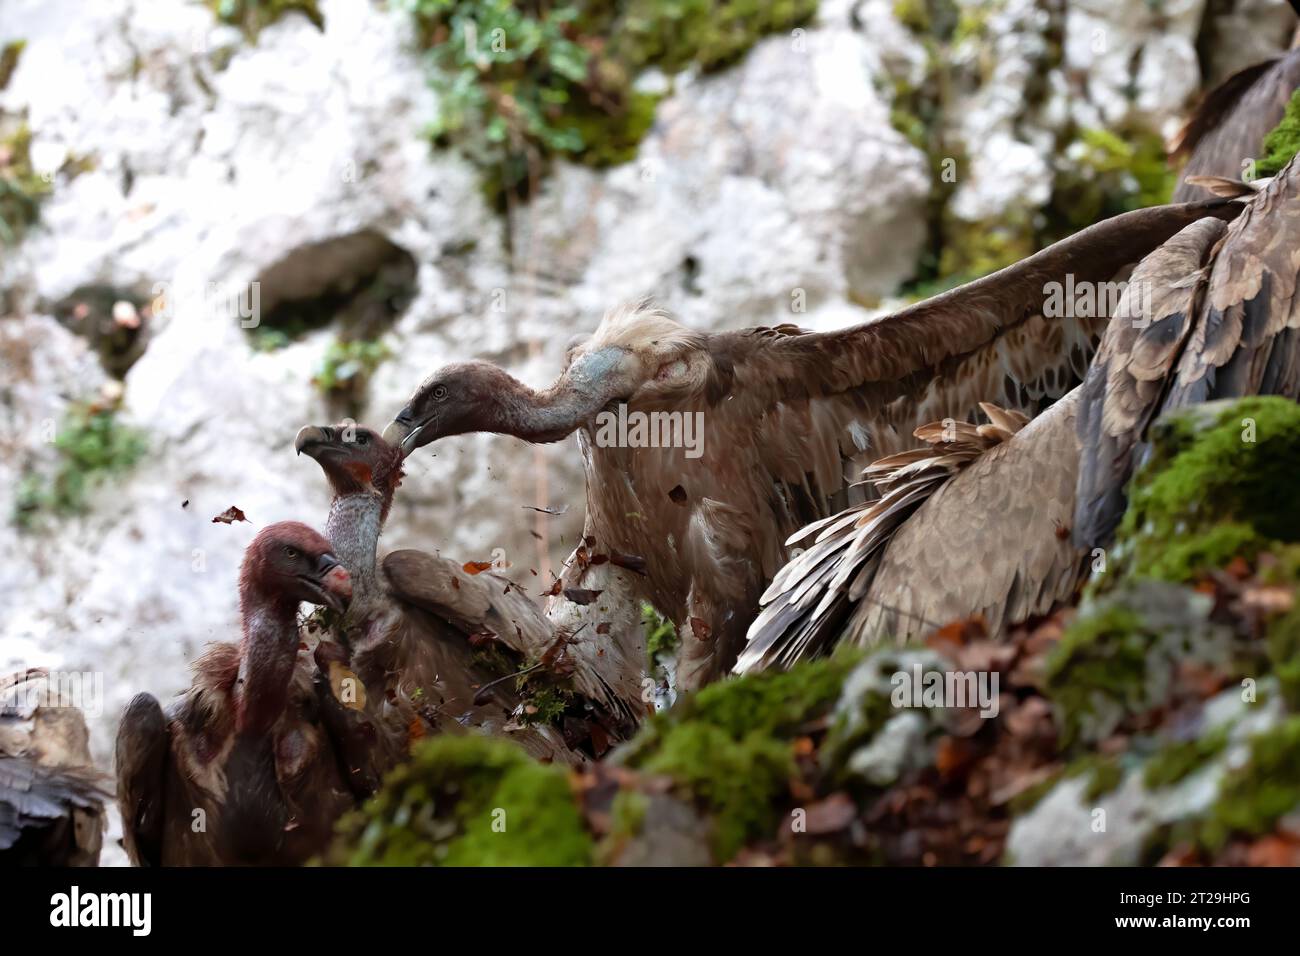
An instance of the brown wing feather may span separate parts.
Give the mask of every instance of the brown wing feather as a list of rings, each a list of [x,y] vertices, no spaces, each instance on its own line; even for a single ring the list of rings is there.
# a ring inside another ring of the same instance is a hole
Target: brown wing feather
[[[871,644],[885,638],[902,640],[929,631],[950,620],[982,613],[995,629],[1043,610],[1067,596],[1077,579],[1078,559],[1057,533],[1069,516],[1078,455],[1073,419],[1077,390],[1025,428],[1024,416],[985,403],[990,426],[948,422],[918,427],[917,435],[933,447],[900,453],[875,462],[863,473],[883,491],[881,500],[853,508],[797,535],[813,543],[779,573],[763,598],[767,606],[754,623],[736,671],[787,666],[802,658],[825,653],[841,642]]]
[[[1084,385],[1079,421],[1081,439],[1087,448],[1078,482],[1078,508],[1074,523],[1077,540],[1082,544],[1104,542],[1123,511],[1123,485],[1128,479],[1130,454],[1142,431],[1157,411],[1169,377],[1191,331],[1199,296],[1203,294],[1212,249],[1227,229],[1222,222],[1208,218],[1188,226],[1142,262],[1134,272],[1123,309],[1133,320],[1116,321],[1107,329]]]
[[[1295,293],[1300,262],[1300,167],[1292,160],[1265,189],[1249,201],[1242,216],[1222,230],[1198,223],[1151,257],[1137,270],[1150,281],[1150,305],[1142,313],[1144,328],[1112,324],[1085,387],[1079,432],[1085,451],[1079,486],[1076,534],[1081,546],[1105,545],[1124,509],[1124,490],[1148,424],[1169,409],[1214,399],[1256,394],[1300,397],[1300,307]]]
[[[847,489],[869,459],[914,446],[913,429],[926,422],[947,417],[971,421],[983,400],[1032,414],[1079,383],[1107,316],[1044,318],[1050,283],[1100,283],[1122,278],[1136,262],[1186,225],[1204,218],[1231,219],[1240,212],[1241,204],[1215,198],[1204,202],[1139,210],[1100,223],[1013,266],[877,321],[831,333],[798,333],[791,330],[750,330],[711,336],[710,346],[726,376],[725,398],[709,411],[727,417],[718,432],[754,444],[759,465],[776,480],[782,538],[802,525],[862,500],[862,493]],[[779,540],[767,549],[763,570],[769,579],[784,562]]]
[[[904,640],[951,621],[981,614],[993,635],[1003,632],[1006,626],[1049,611],[1055,604],[1069,599],[1078,583],[1084,557],[1063,534],[1071,519],[1079,458],[1075,419],[1080,392],[1076,389],[1010,438],[984,454],[940,488],[896,533],[881,557],[879,567],[845,628],[844,639],[861,644],[885,639]]]
[[[460,708],[467,711],[477,689],[489,680],[473,665],[469,635],[489,634],[518,653],[526,664],[533,664],[547,655],[562,636],[544,616],[539,606],[506,579],[490,572],[471,575],[451,560],[409,548],[389,553],[382,562],[390,594],[397,600],[424,610],[449,626],[449,631],[419,640],[406,670],[436,672],[439,680],[463,685]],[[533,727],[509,735],[536,756],[568,763],[580,760],[547,728]],[[585,669],[576,668],[572,676],[575,689],[592,699],[605,704],[610,692]],[[507,709],[499,718],[487,717],[486,726],[499,730],[516,700],[509,696],[501,701]],[[439,664],[421,664],[421,659],[437,654]],[[476,715],[492,704],[475,705]],[[500,685],[500,693],[507,693],[513,686]]]

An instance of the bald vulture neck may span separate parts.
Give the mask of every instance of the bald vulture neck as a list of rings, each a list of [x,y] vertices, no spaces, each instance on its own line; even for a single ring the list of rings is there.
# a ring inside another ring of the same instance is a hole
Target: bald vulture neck
[[[382,595],[377,571],[377,544],[383,525],[384,502],[380,495],[368,493],[337,496],[333,499],[326,524],[326,533],[335,554],[351,575],[353,592],[345,622],[363,622]]]
[[[566,375],[549,388],[538,392],[513,379],[511,387],[488,413],[494,420],[486,430],[514,436],[532,443],[546,443],[562,440],[588,422],[618,394],[612,384],[598,379],[573,379]]]
[[[266,593],[250,583],[241,590],[241,612],[243,628],[236,698],[236,730],[242,734],[259,735],[268,733],[276,723],[286,704],[299,643],[297,623],[297,601]]]

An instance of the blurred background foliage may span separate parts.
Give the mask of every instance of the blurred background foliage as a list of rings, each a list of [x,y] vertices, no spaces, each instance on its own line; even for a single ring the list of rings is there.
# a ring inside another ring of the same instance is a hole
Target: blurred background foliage
[[[556,155],[597,167],[630,161],[652,121],[660,94],[638,88],[638,77],[653,67],[669,75],[693,68],[706,73],[737,61],[759,38],[806,23],[816,11],[816,0],[578,0],[557,4],[500,0],[401,0],[415,18],[441,108],[428,133],[437,145],[460,149],[482,169],[484,191],[493,205],[504,209],[508,198],[529,199]]]

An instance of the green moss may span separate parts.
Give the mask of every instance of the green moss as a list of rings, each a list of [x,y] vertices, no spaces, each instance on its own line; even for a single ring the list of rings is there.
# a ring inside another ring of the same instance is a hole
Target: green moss
[[[1009,804],[1009,808],[1013,816],[1018,816],[1027,814],[1035,808],[1048,794],[1052,792],[1064,777],[1065,771],[1061,770],[1050,775],[1022,791],[1012,798]]]
[[[250,40],[255,40],[261,30],[291,12],[301,13],[320,30],[324,30],[324,20],[316,0],[207,0],[208,5],[220,21],[240,28]]]
[[[1237,554],[1249,558],[1271,542],[1300,542],[1300,500],[1288,492],[1300,467],[1300,408],[1292,401],[1274,397],[1245,398],[1230,405],[1189,410],[1161,423],[1153,432],[1154,456],[1133,480],[1128,508],[1118,530],[1109,573],[1103,578],[1113,581],[1129,576],[1179,582],[1191,581],[1204,572],[1222,566]],[[1246,421],[1253,422],[1255,441],[1244,440]]]
[[[681,641],[676,627],[648,603],[643,602],[641,608],[647,655],[652,666],[660,656],[668,654],[675,650]]]
[[[1062,713],[1065,742],[1072,742],[1080,735],[1088,718],[1104,708],[1124,712],[1142,705],[1147,655],[1155,636],[1144,627],[1138,612],[1117,602],[1086,610],[1077,617],[1048,657],[1045,674],[1047,692]]]
[[[1282,696],[1288,709],[1293,712],[1300,712],[1300,606],[1296,606],[1270,624],[1267,631],[1266,651],[1272,672],[1278,680]]]
[[[312,380],[313,384],[324,394],[342,398],[355,404],[359,399],[370,377],[382,362],[392,355],[387,345],[378,341],[334,341],[327,350]]]
[[[0,47],[0,90],[4,90],[7,86],[18,63],[26,44],[25,40],[15,40],[6,43]]]
[[[39,206],[51,190],[51,184],[43,177],[37,174],[32,166],[30,154],[31,132],[26,123],[20,123],[6,134],[0,127],[0,245],[15,245],[39,218]]]
[[[40,515],[46,513],[65,515],[85,512],[87,497],[95,487],[112,476],[128,471],[145,453],[147,446],[144,434],[117,421],[116,410],[85,403],[76,403],[70,407],[61,426],[56,433],[54,443],[57,454],[57,465],[51,477],[29,474],[21,480],[15,499],[14,518],[16,526],[26,530],[35,527]]]
[[[1082,129],[1061,150],[1065,158],[1053,185],[1053,195],[1045,214],[1049,223],[1044,238],[1054,241],[1105,218],[1128,211],[1169,202],[1177,182],[1177,173],[1168,166],[1163,140],[1156,132],[1143,129],[1120,130]]]
[[[626,789],[619,791],[614,798],[611,808],[611,835],[617,838],[630,838],[638,836],[642,830],[649,805],[649,799],[646,794],[636,790]]]
[[[1155,789],[1171,786],[1182,781],[1224,751],[1229,739],[1228,727],[1220,727],[1194,739],[1170,744],[1149,758],[1145,766],[1143,779],[1146,788]]]
[[[775,832],[795,767],[793,739],[808,722],[829,712],[853,663],[847,656],[802,663],[787,672],[750,675],[710,686],[649,720],[621,756],[627,765],[649,773],[667,775],[711,814],[714,826],[713,850],[718,861],[728,861],[745,842]]]
[[[1208,818],[1201,826],[1200,842],[1212,851],[1218,849],[1233,835],[1258,836],[1271,831],[1276,821],[1300,807],[1300,715],[1286,719],[1275,728],[1251,739],[1249,762],[1245,767],[1226,776],[1218,798]]]
[[[1300,90],[1297,90],[1288,102],[1282,120],[1264,139],[1263,148],[1263,157],[1256,165],[1256,176],[1263,177],[1275,175],[1287,164],[1300,148]]]
[[[379,793],[360,810],[340,820],[338,840],[327,859],[334,864],[388,866],[585,866],[593,860],[594,844],[584,825],[564,769],[538,764],[510,742],[476,736],[442,737],[421,741],[409,762],[390,773]]]
[[[931,18],[928,5],[925,0],[895,0],[893,11],[895,18],[904,26],[913,32],[919,34],[928,34],[931,30]]]
[[[1123,769],[1118,758],[1112,755],[1088,754],[1076,760],[1065,769],[1063,776],[1067,778],[1088,776],[1088,783],[1081,795],[1086,804],[1091,804],[1117,789],[1123,780]]]
[[[529,198],[556,156],[598,167],[629,161],[653,122],[658,97],[635,89],[636,78],[650,66],[671,74],[692,66],[707,73],[737,62],[760,38],[807,22],[816,10],[816,0],[577,0],[550,5],[492,0],[409,0],[403,5],[413,15],[439,99],[439,113],[428,130],[436,145],[458,148],[482,169],[484,190],[495,207],[504,208],[512,197]]]
[[[532,709],[525,708],[523,719],[525,723],[557,724],[571,704],[573,699],[572,693],[558,687],[546,686],[537,689],[527,696],[527,703]]]
[[[1038,247],[1033,227],[1028,221],[1017,221],[1017,217],[1005,217],[993,222],[969,222],[947,215],[944,227],[944,244],[939,261],[938,274],[955,280],[954,286],[989,274],[1021,260],[1034,253]]]

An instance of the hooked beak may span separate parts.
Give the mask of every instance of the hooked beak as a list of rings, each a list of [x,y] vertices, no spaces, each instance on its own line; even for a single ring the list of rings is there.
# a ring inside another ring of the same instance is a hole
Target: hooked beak
[[[386,426],[382,436],[385,441],[401,450],[403,457],[409,456],[415,449],[428,442],[419,442],[419,436],[428,423],[428,419],[415,423],[409,405],[400,411],[393,421]]]
[[[337,429],[327,426],[304,426],[297,434],[294,445],[297,455],[305,454],[319,461],[319,456],[323,453],[331,451],[338,452],[341,448],[340,437]]]
[[[333,554],[327,552],[318,559],[317,564],[310,576],[304,576],[304,581],[318,598],[318,602],[340,613],[345,611],[352,595],[352,584],[350,574]]]

